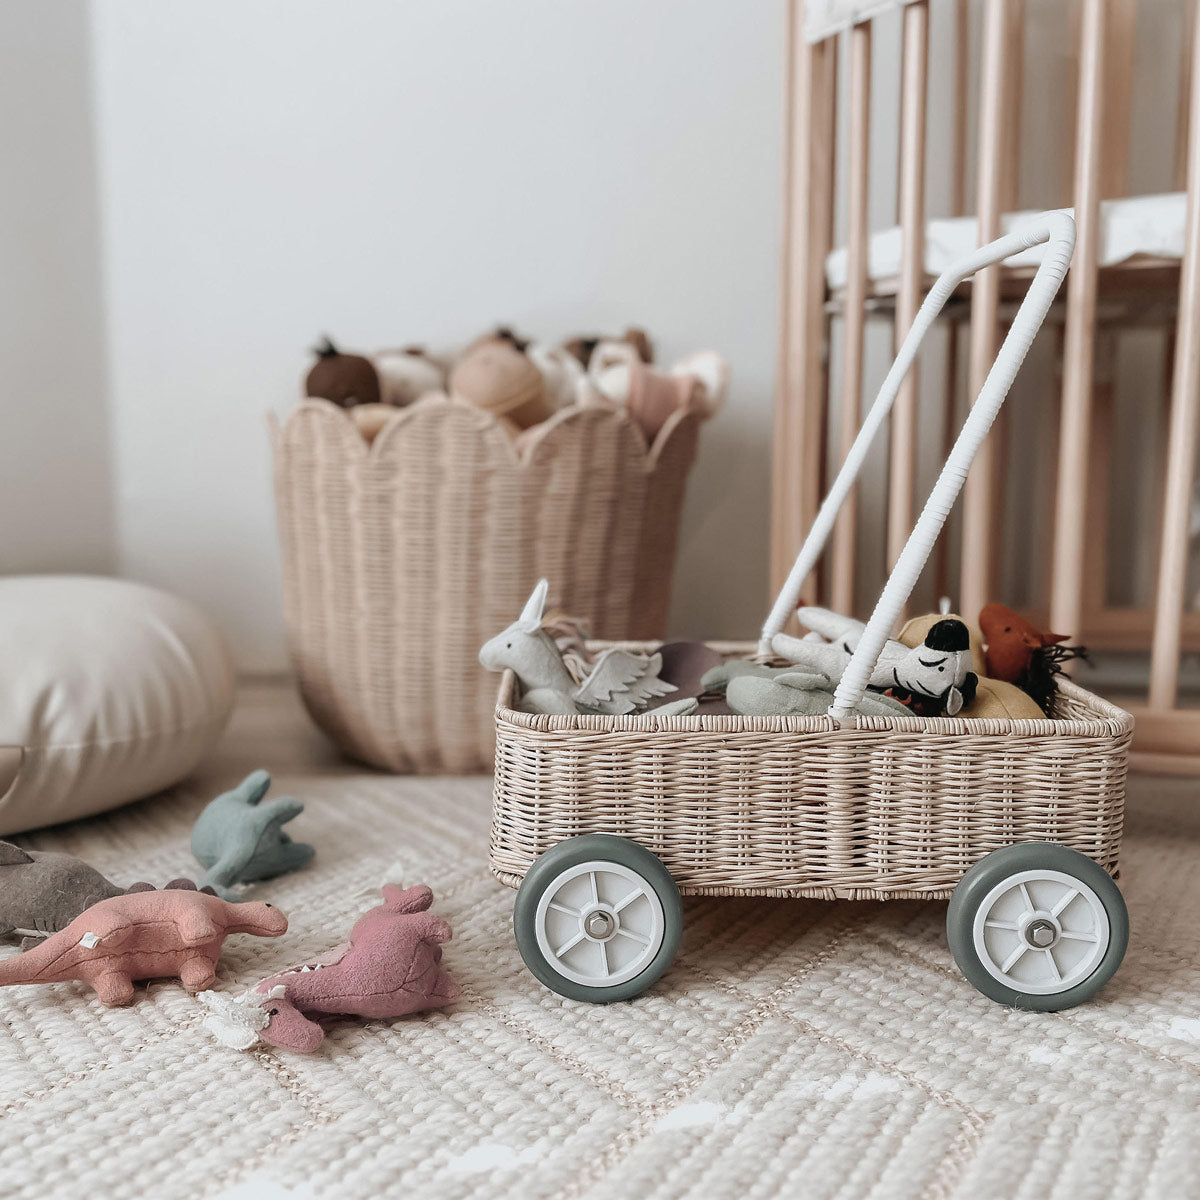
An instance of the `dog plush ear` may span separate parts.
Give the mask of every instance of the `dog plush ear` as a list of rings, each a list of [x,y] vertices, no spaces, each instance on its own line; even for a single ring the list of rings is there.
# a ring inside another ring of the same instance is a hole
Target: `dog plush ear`
[[[946,692],[944,696],[944,705],[947,716],[955,716],[963,707],[963,695],[959,688],[951,686]]]
[[[9,842],[0,841],[0,867],[5,866],[27,864],[34,861],[30,855],[19,847]]]

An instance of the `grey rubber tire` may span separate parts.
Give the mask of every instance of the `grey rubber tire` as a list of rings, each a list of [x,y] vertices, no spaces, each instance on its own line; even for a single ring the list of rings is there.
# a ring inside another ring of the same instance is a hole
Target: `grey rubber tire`
[[[562,841],[540,856],[528,870],[517,893],[513,918],[517,947],[528,969],[548,989],[571,1000],[593,1003],[609,1003],[631,999],[645,992],[662,977],[675,957],[682,930],[683,921],[681,895],[669,871],[655,855],[633,841],[608,834],[589,834]],[[559,972],[542,951],[537,937],[537,912],[543,893],[571,868],[590,862],[612,863],[634,872],[652,889],[663,911],[663,939],[649,963],[634,977],[611,986],[590,986],[571,980]]]
[[[1116,972],[1123,958],[1128,944],[1129,926],[1127,909],[1121,893],[1108,873],[1092,859],[1061,845],[1045,842],[1018,843],[992,852],[970,868],[959,883],[949,903],[946,925],[950,951],[963,974],[976,989],[992,1000],[1014,1008],[1046,1012],[1062,1011],[1093,998]],[[1086,885],[1102,905],[1108,924],[1107,945],[1090,975],[1061,991],[1031,994],[1001,981],[985,967],[976,946],[974,932],[977,914],[988,896],[1006,880],[1030,871],[1058,872]]]

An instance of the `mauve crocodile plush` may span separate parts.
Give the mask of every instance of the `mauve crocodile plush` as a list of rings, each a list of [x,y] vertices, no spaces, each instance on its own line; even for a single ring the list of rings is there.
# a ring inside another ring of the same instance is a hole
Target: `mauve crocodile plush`
[[[204,1023],[221,1041],[235,1049],[248,1049],[260,1040],[271,1045],[303,1052],[317,1051],[324,1038],[324,1030],[315,1018],[326,1015],[350,1015],[371,1018],[393,1018],[453,1003],[460,991],[441,966],[442,943],[451,940],[452,930],[445,920],[427,911],[434,897],[430,888],[421,884],[407,889],[384,884],[382,904],[369,910],[354,924],[347,943],[318,958],[269,977],[240,996],[204,991],[199,998],[213,1011]]]

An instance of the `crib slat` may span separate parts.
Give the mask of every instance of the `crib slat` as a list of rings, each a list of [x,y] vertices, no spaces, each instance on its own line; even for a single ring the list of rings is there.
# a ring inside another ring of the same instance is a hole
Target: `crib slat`
[[[1008,60],[1013,44],[1008,25],[1012,12],[1006,0],[988,0],[984,12],[977,176],[978,243],[983,244],[999,236],[1002,199],[1006,188],[1003,128],[1008,81],[1012,70]],[[964,489],[961,567],[961,611],[974,616],[984,604],[993,599],[994,532],[995,518],[993,509],[997,474],[997,440],[994,434],[983,443],[972,466]],[[968,378],[971,399],[978,393],[995,357],[998,339],[999,268],[992,266],[976,275],[972,288]]]
[[[1152,710],[1170,709],[1176,704],[1180,646],[1187,573],[1189,520],[1192,497],[1196,441],[1200,426],[1200,21],[1193,33],[1187,159],[1187,217],[1177,325],[1169,440],[1162,523],[1163,530],[1151,658],[1149,703]]]
[[[1108,0],[1085,0],[1082,16],[1074,194],[1077,242],[1068,281],[1063,374],[1064,378],[1055,518],[1055,548],[1051,585],[1050,622],[1054,630],[1073,636],[1082,627],[1086,549],[1089,516],[1088,461],[1090,445],[1100,197],[1102,177],[1102,120],[1104,109],[1104,65]]]
[[[868,274],[868,221],[870,126],[870,85],[872,46],[871,24],[865,23],[855,26],[850,33],[850,73],[849,80],[847,281],[845,299],[843,374],[840,405],[839,456],[844,459],[859,429],[861,408],[862,366]],[[837,612],[853,613],[857,527],[857,489],[849,493],[834,529],[831,583],[831,605]]]
[[[815,516],[821,495],[825,398],[825,261],[832,237],[836,39],[810,44],[802,37],[803,17],[801,0],[789,4],[789,94],[785,189],[785,246],[781,312],[779,388],[776,404],[772,499],[772,590],[785,579],[804,535]]]
[[[895,344],[897,348],[914,320],[922,298],[924,269],[925,185],[929,14],[926,0],[906,6],[903,15],[903,52],[900,106],[899,214],[901,230],[901,266],[895,313]],[[887,547],[889,567],[896,561],[913,527],[916,465],[919,373],[915,362],[898,394],[892,414]]]

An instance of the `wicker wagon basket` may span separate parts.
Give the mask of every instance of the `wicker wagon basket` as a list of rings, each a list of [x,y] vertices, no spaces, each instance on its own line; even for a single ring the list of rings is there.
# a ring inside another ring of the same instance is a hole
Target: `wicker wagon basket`
[[[541,715],[520,711],[515,676],[505,675],[496,711],[497,747],[490,865],[501,882],[520,888],[513,919],[526,965],[548,986],[578,1000],[607,1001],[637,996],[666,970],[678,941],[679,893],[865,899],[952,898],[947,928],[956,960],[975,987],[1001,1002],[1045,1009],[1067,1007],[1091,996],[1119,966],[1129,929],[1123,901],[1111,878],[1118,865],[1132,717],[1069,681],[1060,682],[1053,719],[869,717],[855,712],[869,677],[1069,265],[1074,223],[1064,214],[1047,214],[1036,225],[984,247],[943,275],[930,291],[775,603],[758,645],[716,647],[727,656],[764,655],[790,615],[928,327],[956,285],[978,269],[1041,242],[1050,245],[935,487],[839,682],[828,715],[816,717],[656,716]]]
[[[521,602],[541,574],[556,579],[555,603],[583,620],[596,636],[652,638],[664,633],[684,489],[696,449],[699,415],[680,411],[671,416],[650,447],[628,416],[604,407],[566,408],[525,436],[519,447],[492,415],[441,396],[398,411],[369,446],[343,410],[321,399],[302,402],[282,425],[272,421],[277,511],[282,553],[284,610],[290,654],[303,701],[314,720],[348,755],[395,771],[487,771],[494,753],[494,683],[477,662],[477,647]]]
[[[1122,831],[1127,753],[1133,723],[1128,714],[1070,682],[1061,683],[1055,720],[1027,720],[856,716],[848,729],[825,717],[673,716],[551,716],[518,711],[512,672],[504,680],[496,713],[497,745],[490,865],[496,877],[516,887],[536,858],[566,838],[602,831],[630,838],[659,856],[684,894],[868,899],[947,898],[970,866],[992,850],[1021,841],[1050,841],[1076,849],[1115,873]],[[727,654],[753,655],[753,644],[717,646]]]

